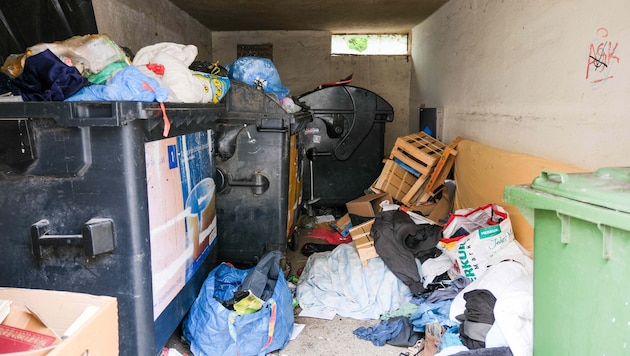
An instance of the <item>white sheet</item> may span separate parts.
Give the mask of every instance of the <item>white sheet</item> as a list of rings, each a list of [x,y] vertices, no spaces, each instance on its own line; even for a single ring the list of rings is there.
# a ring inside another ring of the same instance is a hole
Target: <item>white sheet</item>
[[[339,245],[332,251],[317,253],[310,256],[297,285],[296,296],[302,308],[326,308],[335,312],[340,316],[362,320],[377,319],[383,314],[394,311],[399,308],[402,303],[410,301],[412,296],[411,291],[388,269],[380,258],[373,258],[369,260],[367,266],[362,267],[360,260],[353,243]]]

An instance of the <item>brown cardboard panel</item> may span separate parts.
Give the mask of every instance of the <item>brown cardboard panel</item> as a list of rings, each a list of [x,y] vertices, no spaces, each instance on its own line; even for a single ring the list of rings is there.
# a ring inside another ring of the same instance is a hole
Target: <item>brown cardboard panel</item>
[[[451,212],[450,210],[452,197],[449,196],[447,188],[442,191],[442,196],[439,201],[435,203],[435,207],[431,211],[427,218],[433,221],[438,225],[443,226],[442,220],[446,220]]]
[[[384,201],[393,202],[391,195],[388,193],[380,193],[376,194],[367,194],[363,196],[353,200],[346,203],[346,207],[349,214],[352,214],[364,217],[375,217],[376,213],[380,212],[380,208],[379,204]]]
[[[418,213],[426,217],[427,216],[436,208],[437,204],[436,202],[429,202],[431,203],[427,203],[419,205],[415,205],[410,207],[406,207],[406,209],[413,212]]]
[[[3,323],[10,325],[52,335],[61,336],[68,333],[69,329],[75,329],[72,333],[65,336],[63,340],[51,348],[28,352],[19,353],[20,356],[34,356],[45,355],[49,356],[78,355],[88,354],[92,356],[101,355],[118,355],[118,314],[116,297],[99,296],[77,293],[31,289],[9,288],[0,288],[0,299],[12,300],[11,311]]]
[[[519,184],[529,184],[544,170],[551,170],[564,173],[584,172],[584,169],[567,164],[530,155],[513,152],[492,147],[478,142],[463,139],[458,146],[458,153],[455,163],[455,171],[456,191],[453,209],[472,208],[491,203],[495,203],[505,208],[510,215],[515,236],[519,243],[529,251],[533,253],[533,228],[516,207],[503,201],[504,186]]]

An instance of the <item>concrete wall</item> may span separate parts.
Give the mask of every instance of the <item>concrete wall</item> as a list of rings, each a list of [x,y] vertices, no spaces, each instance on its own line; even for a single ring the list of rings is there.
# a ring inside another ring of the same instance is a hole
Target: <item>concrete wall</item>
[[[197,45],[199,51],[198,60],[219,60],[220,64],[228,64],[235,60],[237,44],[273,44],[274,54],[274,63],[278,70],[283,84],[291,90],[290,95],[296,96],[313,90],[320,84],[338,80],[353,74],[353,85],[366,88],[380,95],[394,107],[395,121],[386,125],[385,142],[385,150],[386,154],[390,151],[396,138],[409,133],[409,87],[411,63],[407,56],[330,56],[330,33],[323,31],[265,31],[211,32],[167,0],[99,0],[92,2],[99,32],[106,34],[119,45],[128,47],[135,53],[142,47],[160,42],[171,42]]]
[[[212,32],[212,46],[213,59],[225,65],[235,61],[237,54],[237,44],[251,45],[272,43],[273,47],[273,60],[283,84],[291,90],[289,96],[296,96],[313,90],[320,84],[340,80],[353,73],[353,85],[365,88],[374,92],[389,102],[394,108],[394,121],[386,125],[384,153],[388,154],[396,138],[408,134],[408,124],[409,112],[408,107],[411,63],[406,56],[330,56],[330,32],[321,31],[245,31],[241,32]]]
[[[445,141],[461,136],[501,148],[561,161],[590,170],[605,166],[629,166],[630,136],[630,27],[628,20],[630,4],[627,0],[606,0],[595,3],[587,0],[561,1],[534,0],[530,1],[459,0],[448,2],[427,20],[413,29],[411,107],[423,104],[444,108],[444,127],[443,136]]]
[[[171,42],[183,44],[192,44],[197,46],[199,52],[197,60],[210,60],[212,44],[211,31],[206,28],[167,0],[95,0],[93,6],[99,32],[107,35],[120,46],[128,47],[135,53],[142,47],[160,42]]]

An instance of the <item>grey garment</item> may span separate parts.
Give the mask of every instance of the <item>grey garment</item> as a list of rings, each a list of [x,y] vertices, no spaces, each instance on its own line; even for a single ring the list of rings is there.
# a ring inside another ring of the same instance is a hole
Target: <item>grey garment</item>
[[[238,289],[240,291],[251,291],[256,296],[265,301],[269,299],[273,294],[278,278],[284,278],[284,275],[280,268],[280,264],[279,264],[282,254],[280,251],[274,250],[276,251],[271,251],[262,256],[262,257],[255,267],[248,274],[241,285]]]
[[[458,352],[452,356],[514,356],[509,347],[496,347],[494,348],[483,348],[474,350]]]
[[[426,299],[426,303],[435,303],[446,300],[450,300],[455,299],[458,293],[466,287],[471,282],[468,278],[464,276],[458,276],[452,280],[450,286],[446,288],[437,289],[430,294]]]
[[[477,322],[466,320],[464,320],[460,326],[460,330],[464,328],[467,337],[473,340],[483,342],[485,343],[485,339],[488,332],[492,326],[492,324]]]
[[[495,320],[493,310],[496,302],[496,298],[489,290],[481,289],[475,289],[464,293],[464,298],[466,302],[465,306],[466,308],[464,314],[458,316],[455,318],[463,323],[460,326],[460,338],[465,346],[471,349],[485,348],[485,336]]]
[[[390,345],[404,347],[414,346],[420,338],[420,334],[413,330],[413,324],[410,322],[409,317],[403,316],[400,316],[389,319],[390,322],[394,322],[401,319],[403,327],[400,333],[391,339],[387,340],[386,343]]]
[[[437,249],[437,245],[442,235],[442,228],[436,225],[428,224],[422,224],[416,225],[407,213],[397,210],[377,212],[371,231],[375,241],[375,249],[385,264],[403,283],[409,287],[414,295],[421,293],[425,290],[422,283],[415,259],[418,258],[422,263],[429,258],[438,257],[441,252]]]

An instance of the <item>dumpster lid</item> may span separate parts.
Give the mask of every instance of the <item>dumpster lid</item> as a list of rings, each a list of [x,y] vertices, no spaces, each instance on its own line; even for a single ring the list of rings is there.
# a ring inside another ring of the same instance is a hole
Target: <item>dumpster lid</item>
[[[64,40],[73,36],[98,33],[95,17],[91,1],[83,0],[2,0],[0,4],[0,51],[0,59],[3,63],[10,54],[21,54],[29,47],[42,42],[51,42]]]
[[[591,173],[560,173],[548,171],[544,171],[532,182],[531,187],[537,190],[571,199],[620,211],[630,213],[630,167],[608,167],[606,168],[601,168]]]

